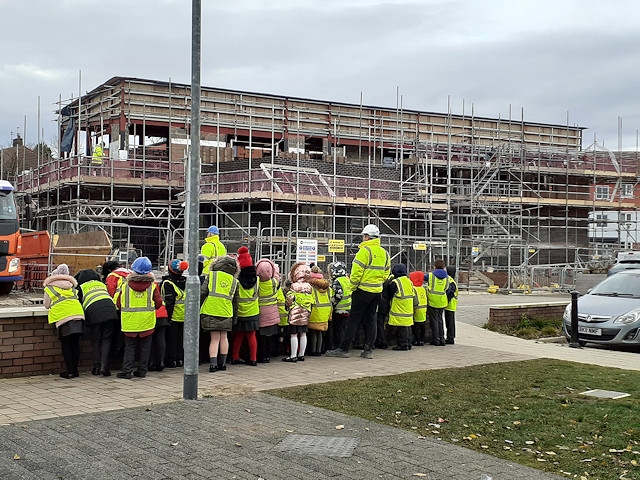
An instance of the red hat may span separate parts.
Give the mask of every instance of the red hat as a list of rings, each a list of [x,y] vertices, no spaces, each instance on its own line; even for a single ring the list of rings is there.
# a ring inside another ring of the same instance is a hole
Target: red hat
[[[251,255],[249,254],[249,250],[247,246],[243,246],[238,249],[238,256],[237,258],[240,268],[243,268],[253,266],[253,261]]]

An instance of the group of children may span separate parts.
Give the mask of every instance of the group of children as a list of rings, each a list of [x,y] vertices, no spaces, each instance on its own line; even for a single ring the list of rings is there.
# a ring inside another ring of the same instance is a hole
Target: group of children
[[[281,355],[284,362],[294,363],[304,361],[306,355],[318,356],[340,344],[348,321],[351,304],[351,285],[343,261],[329,264],[327,280],[318,266],[296,262],[285,279],[281,277],[278,265],[265,258],[254,263],[247,247],[242,246],[235,255],[224,255],[213,258],[202,267],[200,295],[200,325],[208,344],[209,372],[225,371],[228,365],[270,363],[272,356]],[[59,265],[45,281],[45,307],[49,308],[49,323],[56,324],[67,369],[59,375],[64,378],[77,377],[80,354],[79,340],[86,327],[91,334],[93,375],[110,376],[110,360],[122,350],[122,369],[117,378],[145,377],[147,372],[182,366],[186,278],[183,274],[189,264],[178,259],[171,261],[166,275],[156,283],[148,257],[140,257],[134,261],[129,270],[112,261],[102,266],[102,279],[96,270],[82,270],[72,277],[66,264]],[[431,344],[438,345],[452,343],[455,336],[454,316],[458,291],[454,277],[446,273],[442,261],[437,261],[433,273],[411,272],[408,276],[405,265],[394,265],[390,278],[385,283],[378,311],[379,327],[377,348],[388,348],[388,339],[397,338],[396,350],[409,350],[411,345],[425,345],[427,319],[431,328]]]
[[[113,358],[122,358],[122,371],[117,374],[118,378],[130,379],[134,376],[144,378],[149,370],[161,371],[164,367],[182,367],[185,285],[187,280],[182,274],[188,267],[188,263],[177,259],[170,263],[167,274],[158,283],[151,272],[151,261],[146,257],[140,257],[132,263],[131,270],[121,267],[118,262],[106,262],[102,267],[102,278],[96,269],[83,269],[72,277],[66,264],[59,264],[44,281],[44,305],[48,310],[48,323],[55,324],[61,344],[66,370],[60,373],[61,378],[71,378],[79,376],[80,338],[86,331],[90,336],[92,349],[92,375],[111,376],[110,365]],[[137,352],[139,366],[134,370]]]

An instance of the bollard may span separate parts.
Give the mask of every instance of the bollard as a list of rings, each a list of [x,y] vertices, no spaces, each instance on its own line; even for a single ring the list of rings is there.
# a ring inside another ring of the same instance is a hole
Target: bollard
[[[579,342],[578,337],[578,300],[579,292],[574,289],[571,293],[571,340],[569,346],[573,348],[582,348]]]

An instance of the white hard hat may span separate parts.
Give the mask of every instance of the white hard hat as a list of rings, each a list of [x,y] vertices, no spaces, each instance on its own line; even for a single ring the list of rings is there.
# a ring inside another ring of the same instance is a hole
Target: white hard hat
[[[376,238],[380,236],[380,232],[378,227],[373,224],[369,224],[364,227],[362,231],[362,235],[366,235],[370,237],[374,237]]]

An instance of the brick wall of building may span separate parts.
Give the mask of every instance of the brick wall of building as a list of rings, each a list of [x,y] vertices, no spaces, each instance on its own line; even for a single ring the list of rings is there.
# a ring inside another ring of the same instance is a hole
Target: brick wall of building
[[[50,374],[57,374],[65,369],[60,343],[54,326],[48,324],[47,315],[47,310],[41,307],[26,307],[5,310],[0,313],[0,378]],[[89,342],[86,338],[81,341],[81,370],[87,370],[91,368]]]
[[[513,305],[505,305],[490,307],[489,312],[489,319],[488,324],[496,326],[501,325],[516,326],[520,321],[521,317],[525,315],[531,318],[561,318],[565,310],[566,306],[569,302],[556,302],[554,303],[531,304]]]

